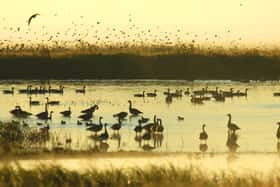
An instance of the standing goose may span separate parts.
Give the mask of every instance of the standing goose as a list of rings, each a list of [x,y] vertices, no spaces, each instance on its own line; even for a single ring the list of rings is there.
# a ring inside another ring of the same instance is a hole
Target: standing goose
[[[162,124],[162,120],[161,119],[157,119],[157,123],[156,132],[161,133],[163,133],[164,129],[163,125]]]
[[[58,101],[49,101],[49,99],[50,98],[46,97],[47,103],[49,105],[59,105],[61,103]]]
[[[152,93],[148,93],[146,94],[148,98],[149,97],[156,97],[157,95],[157,90],[153,90],[155,91]]]
[[[86,129],[89,131],[95,132],[96,135],[97,133],[97,132],[101,131],[103,127],[102,121],[103,117],[101,115],[99,118],[99,124],[94,124],[92,123],[89,128]]]
[[[203,141],[203,140],[206,141],[208,139],[208,135],[206,131],[205,130],[206,125],[204,123],[202,126],[202,131],[199,136],[199,139]]]
[[[75,90],[77,94],[78,93],[83,93],[83,95],[86,91],[86,86],[84,85],[82,89],[77,89]]]
[[[104,133],[102,133],[99,137],[98,135],[97,140],[102,141],[100,142],[105,141],[107,141],[109,137],[109,135],[107,131],[107,123],[104,124],[104,129],[105,129]]]
[[[30,95],[29,100],[29,105],[31,106],[40,105],[40,102],[38,101],[32,101],[32,97]]]
[[[149,131],[151,130],[153,126],[155,126],[157,122],[157,118],[155,114],[154,117],[154,119],[152,123],[149,123],[143,126],[142,129],[146,129],[144,130]]]
[[[142,94],[134,94],[134,97],[145,97],[145,91],[143,91]]]
[[[132,104],[131,100],[127,101],[129,102],[129,112],[133,115],[138,115],[143,113],[139,110],[135,108],[132,108]]]
[[[115,124],[111,126],[111,129],[115,131],[113,132],[117,131],[118,135],[119,133],[120,128],[121,130],[122,123],[121,125],[121,120],[119,117],[118,122],[119,123],[115,123]]]
[[[72,112],[71,111],[70,105],[68,109],[69,110],[66,110],[59,113],[61,114],[65,117],[70,117]]]
[[[14,94],[14,87],[13,87],[9,90],[3,90],[3,94]]]
[[[276,136],[279,141],[280,137],[280,122],[277,122],[278,127],[277,131]]]
[[[122,120],[129,114],[126,112],[120,112],[112,115],[114,116],[112,117],[117,117],[121,119]]]
[[[134,129],[135,133],[136,131],[136,137],[139,133],[140,135],[142,131],[142,124],[141,120],[138,120],[138,124]]]
[[[238,130],[241,128],[239,127],[235,124],[231,122],[231,114],[227,114],[228,118],[229,116],[228,124],[227,125],[229,130],[233,133],[237,130]]]
[[[51,113],[48,112],[47,103],[45,106],[45,111],[37,114],[38,115],[36,115],[38,119],[45,120],[51,119],[50,120],[52,119],[52,115],[53,111],[49,112]]]

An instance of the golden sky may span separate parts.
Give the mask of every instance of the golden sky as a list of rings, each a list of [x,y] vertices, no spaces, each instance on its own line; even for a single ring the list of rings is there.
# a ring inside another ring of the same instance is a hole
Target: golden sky
[[[59,31],[64,30],[71,25],[72,20],[76,23],[87,25],[95,24],[99,20],[105,27],[117,27],[124,28],[128,27],[129,14],[134,24],[144,28],[154,28],[159,25],[162,30],[176,30],[173,28],[181,28],[186,32],[197,33],[200,35],[213,34],[217,33],[222,36],[224,40],[242,37],[244,42],[257,44],[262,43],[277,45],[280,40],[279,34],[280,32],[280,13],[279,9],[280,5],[280,0],[47,0],[43,1],[39,0],[9,0],[1,4],[0,11],[0,27],[19,27],[23,28],[27,27],[26,21],[31,14],[40,12],[41,16],[33,20],[31,27],[32,31],[40,32],[42,24],[52,31]],[[1,38],[10,36],[10,34],[0,28]],[[231,34],[226,34],[229,29]]]

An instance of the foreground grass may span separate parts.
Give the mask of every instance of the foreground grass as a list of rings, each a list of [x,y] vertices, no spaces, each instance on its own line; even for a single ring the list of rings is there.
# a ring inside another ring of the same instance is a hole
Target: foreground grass
[[[45,166],[40,166],[32,170],[26,170],[18,166],[16,167],[7,166],[0,169],[0,186],[29,186],[27,187],[37,186],[98,186],[102,187],[107,186],[115,186],[119,187],[126,186],[145,186],[149,187],[156,186],[184,186],[207,187],[225,186],[226,187],[244,187],[251,186],[253,187],[280,186],[280,170],[276,169],[267,177],[265,177],[260,173],[252,172],[242,176],[230,171],[221,171],[217,173],[207,174],[207,172],[191,166],[186,168],[180,169],[171,165],[168,167],[150,166],[146,169],[136,168],[132,168],[124,170],[120,169],[98,170],[94,168],[85,172],[80,173],[77,171],[72,171],[56,166],[47,167]]]

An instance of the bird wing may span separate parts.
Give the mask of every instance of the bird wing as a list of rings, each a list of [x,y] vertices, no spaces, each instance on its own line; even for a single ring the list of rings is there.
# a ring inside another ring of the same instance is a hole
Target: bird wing
[[[33,18],[34,18],[39,15],[41,15],[37,13],[35,14],[34,14],[31,16],[29,18],[27,22],[28,22],[28,24],[29,26],[31,22]]]

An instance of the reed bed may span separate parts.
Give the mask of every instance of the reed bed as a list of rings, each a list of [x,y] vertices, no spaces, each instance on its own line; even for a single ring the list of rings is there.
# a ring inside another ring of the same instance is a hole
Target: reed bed
[[[59,166],[47,166],[41,165],[31,170],[23,169],[18,165],[16,166],[5,166],[0,169],[0,186],[18,186],[16,187],[26,186],[30,187],[35,186],[48,186],[46,187],[63,186],[101,186],[99,187],[110,186],[118,187],[127,186],[142,186],[146,187],[159,186],[180,186],[203,187],[273,187],[279,186],[280,180],[280,170],[276,169],[267,175],[261,173],[250,171],[243,175],[241,175],[233,171],[221,171],[214,173],[210,173],[199,168],[191,166],[179,169],[172,165],[166,166],[164,167],[151,165],[146,168],[138,168],[120,169],[112,168],[104,170],[93,168],[89,170],[82,172],[65,169]]]

